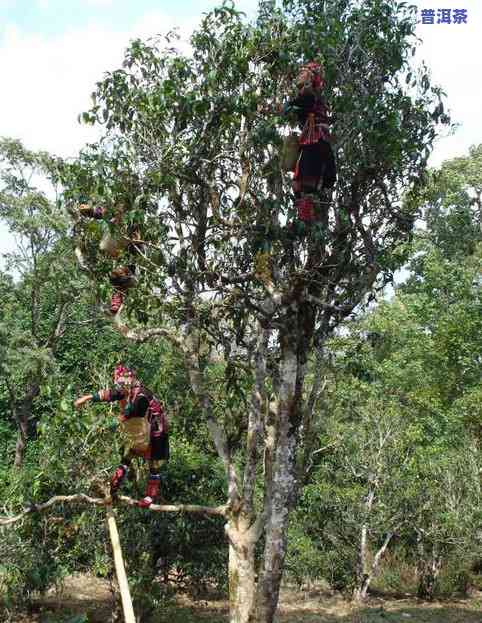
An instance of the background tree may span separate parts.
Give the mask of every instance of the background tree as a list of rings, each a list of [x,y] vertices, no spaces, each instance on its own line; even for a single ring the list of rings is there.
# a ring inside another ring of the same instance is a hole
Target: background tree
[[[477,534],[477,507],[480,503],[480,484],[476,472],[480,470],[481,402],[481,316],[480,265],[482,248],[481,207],[482,177],[481,145],[471,147],[467,156],[447,161],[437,170],[431,172],[429,183],[420,198],[420,206],[428,227],[418,233],[414,257],[410,263],[411,277],[402,288],[403,298],[425,328],[426,356],[424,367],[425,380],[430,387],[419,392],[419,403],[424,403],[427,411],[435,415],[431,432],[447,444],[437,452],[419,458],[421,468],[434,486],[413,495],[419,501],[420,513],[415,521],[419,559],[419,595],[432,599],[441,567],[451,555],[464,562],[467,551],[473,562],[482,556]],[[432,506],[425,498],[431,495],[438,501]],[[432,512],[426,515],[424,509],[432,507]]]
[[[387,535],[396,534],[396,548],[417,566],[419,595],[431,599],[440,587],[441,572],[465,578],[471,565],[475,568],[481,552],[478,530],[480,499],[480,377],[481,328],[480,273],[480,213],[478,206],[479,148],[473,147],[469,156],[448,161],[430,174],[430,183],[417,202],[425,223],[416,233],[408,281],[399,288],[394,298],[366,314],[361,323],[345,323],[345,335],[329,342],[334,362],[329,369],[333,379],[324,400],[324,425],[319,432],[318,446],[329,451],[314,464],[313,481],[305,491],[296,518],[299,531],[307,536],[321,572],[336,586],[355,586],[360,597],[363,591],[356,575],[357,548],[366,554],[364,566],[365,586],[369,583],[372,562],[378,564],[377,549],[385,544]],[[403,517],[398,526],[391,520]],[[331,553],[323,555],[323,547]]]
[[[27,446],[21,469],[10,468],[4,448],[12,448],[13,431],[2,431],[2,460],[0,471],[0,498],[4,506],[16,513],[33,503],[40,503],[54,496],[81,492],[96,496],[98,483],[107,481],[119,460],[121,439],[116,432],[116,408],[106,409],[105,405],[79,413],[73,409],[73,400],[79,393],[110,384],[113,365],[121,358],[142,371],[143,381],[166,401],[171,428],[172,457],[163,478],[162,495],[174,503],[220,505],[224,500],[224,482],[222,465],[206,442],[208,434],[205,425],[199,421],[199,409],[185,392],[185,371],[167,343],[143,345],[130,344],[110,329],[102,318],[92,320],[89,305],[77,303],[75,325],[68,324],[56,354],[56,364],[44,380],[36,409],[38,420],[36,437]],[[161,603],[165,605],[174,589],[187,589],[195,595],[209,587],[225,589],[227,552],[222,540],[223,522],[217,517],[166,516],[161,518],[154,513],[140,517],[138,509],[124,508],[118,519],[125,554],[130,566],[131,589],[136,603],[136,613],[146,618]],[[15,525],[15,529],[3,528],[0,548],[2,583],[2,606],[26,608],[35,595],[60,582],[67,575],[82,573],[112,579],[113,572],[103,509],[68,504],[55,506],[50,513],[29,515],[28,520]],[[141,464],[133,464],[132,477],[126,484],[125,493],[136,499],[143,495],[146,475]],[[8,398],[0,384],[0,398]]]
[[[453,448],[447,448],[443,454],[418,457],[418,478],[409,489],[414,505],[413,525],[418,577],[418,596],[422,598],[432,600],[438,587],[440,573],[451,557],[456,559],[458,570],[466,575],[471,564],[475,563],[480,555],[481,549],[479,536],[481,491],[480,486],[480,454],[468,441]]]
[[[72,310],[72,305],[79,292],[78,278],[75,273],[73,258],[67,238],[67,221],[56,194],[58,188],[54,181],[54,171],[58,168],[56,159],[43,152],[30,152],[16,140],[2,139],[0,143],[0,215],[17,239],[17,249],[7,256],[7,270],[12,271],[15,281],[5,277],[2,281],[3,296],[0,303],[1,315],[0,333],[2,342],[2,358],[0,364],[0,378],[8,390],[11,413],[18,428],[15,461],[17,467],[21,466],[27,439],[34,434],[37,420],[34,403],[55,361],[55,353]]]

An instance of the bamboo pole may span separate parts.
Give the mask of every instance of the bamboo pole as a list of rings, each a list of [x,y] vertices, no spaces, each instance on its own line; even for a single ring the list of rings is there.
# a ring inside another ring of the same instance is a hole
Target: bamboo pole
[[[114,557],[114,561],[117,578],[121,596],[125,623],[136,623],[133,607],[123,560],[119,535],[116,524],[114,512],[111,508],[107,508],[107,520]]]

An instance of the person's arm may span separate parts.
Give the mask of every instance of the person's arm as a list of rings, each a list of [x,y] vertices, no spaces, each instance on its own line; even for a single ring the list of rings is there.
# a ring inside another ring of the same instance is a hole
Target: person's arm
[[[92,206],[88,204],[82,204],[79,206],[79,210],[82,216],[88,217],[96,219],[103,219],[105,212],[105,208],[97,206]]]
[[[85,403],[90,401],[94,398],[92,394],[88,394],[81,397],[74,401],[74,407],[77,409],[81,408]]]
[[[119,391],[115,389],[100,390],[93,394],[88,394],[81,397],[74,402],[75,408],[80,408],[86,403],[90,401],[95,402],[113,402],[121,400],[124,396],[122,392]]]
[[[313,106],[315,102],[315,98],[313,94],[309,93],[302,93],[304,94],[299,94],[294,98],[290,100],[285,104],[284,108],[291,112],[291,111],[296,112],[304,110],[310,110]]]

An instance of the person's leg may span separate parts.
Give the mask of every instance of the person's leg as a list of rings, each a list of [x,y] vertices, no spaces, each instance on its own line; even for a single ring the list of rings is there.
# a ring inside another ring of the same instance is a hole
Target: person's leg
[[[329,142],[321,139],[318,143],[304,147],[303,157],[300,163],[300,172],[298,184],[300,188],[298,213],[300,219],[307,221],[319,221],[325,229],[328,225],[328,212],[331,199],[331,190],[335,184],[337,177],[336,165],[333,151]]]
[[[323,165],[322,182],[322,189],[332,189],[337,179],[337,172],[335,159],[332,147],[329,142],[321,140],[319,143],[321,157]]]
[[[120,466],[119,464],[111,478],[110,484],[110,488],[111,496],[115,494],[121,485],[127,475],[132,459],[130,452],[128,452],[123,454]]]
[[[110,306],[109,310],[112,315],[116,315],[120,310],[123,304],[125,294],[122,290],[115,288],[111,298]]]
[[[149,507],[158,497],[160,492],[161,476],[160,472],[162,461],[155,461],[149,460],[149,475],[145,495],[143,499],[138,502],[139,507]]]
[[[151,450],[149,462],[149,475],[145,497],[137,503],[141,507],[148,507],[159,497],[161,481],[161,470],[163,466],[169,460],[169,441],[168,434],[163,433],[151,438]]]
[[[123,304],[127,290],[134,286],[135,282],[135,277],[129,266],[122,266],[111,271],[110,282],[114,288],[114,292],[111,299],[110,310],[111,314],[115,315],[119,312],[121,307]]]
[[[309,223],[315,221],[315,205],[318,201],[318,197],[317,193],[321,178],[322,169],[319,146],[315,145],[306,145],[302,147],[300,157],[297,164],[293,181],[293,188],[295,196],[295,206],[299,220]]]

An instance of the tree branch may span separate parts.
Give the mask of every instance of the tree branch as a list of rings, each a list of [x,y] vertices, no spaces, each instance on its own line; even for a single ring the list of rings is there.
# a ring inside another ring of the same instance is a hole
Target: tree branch
[[[189,321],[186,326],[185,339],[186,346],[183,350],[185,357],[186,365],[192,389],[197,397],[206,416],[206,422],[217,452],[223,462],[228,482],[229,496],[231,502],[239,500],[240,484],[239,477],[233,463],[225,430],[220,425],[214,415],[212,403],[206,385],[204,373],[199,361],[199,344],[198,335],[195,326],[195,321],[191,307]]]
[[[15,524],[26,516],[38,512],[43,512],[55,505],[60,504],[88,504],[96,506],[112,506],[112,498],[94,498],[85,494],[75,494],[67,496],[58,495],[51,498],[46,502],[41,504],[33,504],[14,517],[0,517],[0,526],[6,526]],[[152,504],[147,510],[154,512],[173,512],[203,514],[215,516],[227,516],[229,507],[227,504],[214,507],[196,505],[176,504],[178,505],[161,504]],[[118,496],[115,501],[127,506],[137,506],[138,501],[127,496]]]
[[[118,314],[110,317],[112,324],[123,336],[132,341],[142,343],[147,341],[155,337],[162,337],[168,340],[172,344],[184,352],[184,348],[182,340],[173,332],[168,329],[161,327],[146,329],[130,329],[126,324],[122,322]]]
[[[339,306],[340,305],[329,304],[322,301],[318,298],[308,293],[305,297],[307,301],[308,301],[324,309],[331,311],[345,313],[343,314],[349,313],[354,309],[357,303],[352,303]]]
[[[58,311],[57,317],[52,327],[51,332],[47,341],[47,347],[52,348],[55,344],[58,339],[62,336],[65,328],[66,313],[67,307],[67,302],[65,301],[60,304]]]

